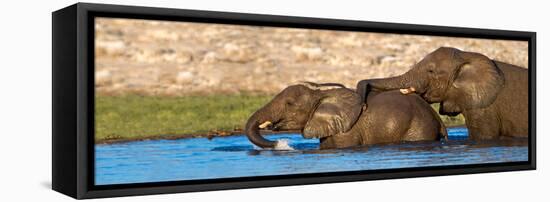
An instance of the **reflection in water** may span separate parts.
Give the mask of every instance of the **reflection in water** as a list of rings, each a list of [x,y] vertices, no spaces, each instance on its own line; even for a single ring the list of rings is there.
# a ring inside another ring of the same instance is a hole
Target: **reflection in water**
[[[477,142],[467,140],[467,128],[453,128],[449,130],[450,141],[444,142],[434,141],[366,146],[343,149],[325,150],[318,150],[318,139],[304,139],[298,134],[282,134],[266,136],[269,140],[286,139],[294,150],[262,150],[252,145],[245,136],[235,136],[215,138],[211,140],[204,138],[194,138],[174,140],[154,140],[102,145],[96,145],[96,185],[202,179],[307,173],[417,167],[504,162],[523,161],[528,161],[527,139],[514,139]]]

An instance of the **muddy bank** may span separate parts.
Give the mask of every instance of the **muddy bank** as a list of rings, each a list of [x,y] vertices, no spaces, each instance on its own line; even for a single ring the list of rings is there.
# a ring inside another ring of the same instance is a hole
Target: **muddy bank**
[[[101,139],[95,140],[95,144],[109,144],[124,143],[136,141],[157,140],[174,140],[188,138],[207,138],[210,140],[219,137],[223,137],[239,135],[245,135],[244,130],[233,130],[231,131],[213,131],[209,133],[203,134],[190,134],[168,135],[153,135],[145,137],[140,137],[118,138],[113,138]],[[290,133],[301,133],[301,131],[297,130],[284,131],[280,131],[260,130],[260,135],[272,135]],[[455,126],[447,127],[448,129],[453,128],[465,128],[465,125],[459,125]]]
[[[207,138],[210,140],[219,137],[224,137],[238,135],[245,135],[244,131],[240,130],[236,130],[232,131],[214,131],[210,133],[202,134],[190,134],[168,135],[152,135],[144,137],[139,137],[117,138],[111,138],[101,139],[95,140],[95,144],[109,144],[124,143],[136,141],[157,140],[174,140],[188,138]],[[289,133],[301,133],[301,131],[277,131],[261,130],[260,133],[262,135],[271,135]]]

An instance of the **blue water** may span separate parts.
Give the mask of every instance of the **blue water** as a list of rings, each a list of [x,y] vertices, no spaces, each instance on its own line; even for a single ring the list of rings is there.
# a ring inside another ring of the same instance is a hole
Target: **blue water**
[[[113,144],[103,144],[95,146],[95,181],[96,185],[135,183],[237,177],[346,171],[453,165],[523,161],[528,161],[528,149],[526,140],[503,140],[479,143],[467,140],[467,128],[449,128],[450,141],[444,142],[420,142],[385,145],[379,145],[349,149],[327,150],[318,150],[318,139],[304,139],[298,134],[281,134],[264,136],[269,139],[287,139],[290,146],[296,149],[290,151],[262,150],[252,145],[245,136],[218,137],[211,140],[204,138],[192,138],[173,140],[152,140]]]

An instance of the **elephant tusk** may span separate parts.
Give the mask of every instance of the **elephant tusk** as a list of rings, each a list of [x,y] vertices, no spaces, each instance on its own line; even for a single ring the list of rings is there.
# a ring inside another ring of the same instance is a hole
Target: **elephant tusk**
[[[259,126],[260,129],[262,129],[266,128],[271,125],[272,125],[272,122],[268,121],[265,122],[260,125]]]
[[[408,94],[413,93],[417,90],[413,87],[408,87],[410,88],[400,89],[400,92],[403,94]]]

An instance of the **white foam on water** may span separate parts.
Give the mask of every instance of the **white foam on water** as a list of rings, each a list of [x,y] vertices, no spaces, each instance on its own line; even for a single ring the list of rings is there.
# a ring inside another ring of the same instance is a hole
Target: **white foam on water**
[[[279,139],[281,140],[277,140],[277,143],[274,149],[275,150],[294,150],[294,148],[292,148],[289,144],[289,140],[287,139]]]
[[[289,145],[289,140],[287,139],[279,139],[281,140],[276,140],[277,142],[274,148],[268,149],[267,148],[265,149],[257,146],[253,144],[252,144],[255,150],[279,150],[283,151],[288,150],[296,150]]]

